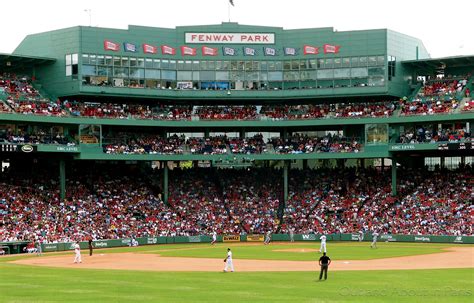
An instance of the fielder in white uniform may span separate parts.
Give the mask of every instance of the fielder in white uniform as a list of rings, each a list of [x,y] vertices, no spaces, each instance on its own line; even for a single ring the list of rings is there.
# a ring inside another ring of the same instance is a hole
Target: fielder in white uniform
[[[362,242],[364,238],[364,234],[362,230],[360,230],[359,233],[359,242]]]
[[[82,263],[79,243],[78,240],[74,246],[74,248],[75,256],[74,263]]]
[[[379,234],[376,232],[375,232],[372,234],[373,238],[371,245],[371,248],[377,248],[377,241]]]
[[[217,239],[217,233],[214,231],[212,234],[212,240],[211,245],[214,245],[216,243]]]
[[[326,237],[327,236],[323,235],[320,237],[321,243],[321,244],[319,252],[321,253],[325,253],[327,252],[326,249]]]
[[[232,258],[232,253],[230,248],[228,248],[227,252],[227,256],[224,260],[224,261],[226,264],[224,270],[224,272],[227,272],[228,269],[230,269],[232,273],[234,270]]]
[[[270,230],[268,231],[267,232],[265,236],[264,245],[268,245],[270,243],[271,239],[271,232]]]

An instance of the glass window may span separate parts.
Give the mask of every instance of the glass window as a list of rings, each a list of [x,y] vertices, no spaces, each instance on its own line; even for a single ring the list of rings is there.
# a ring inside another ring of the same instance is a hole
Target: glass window
[[[153,62],[153,67],[158,69],[161,68],[161,61],[158,59],[154,59]]]
[[[320,68],[324,68],[325,66],[325,60],[323,59],[318,59],[317,63],[317,67]]]
[[[219,81],[223,81],[230,80],[230,75],[228,71],[223,71],[219,72],[216,72],[216,80]]]
[[[169,60],[162,60],[161,63],[161,68],[164,69],[169,69]]]
[[[330,69],[325,69],[321,70],[317,70],[317,78],[320,79],[333,79],[334,77],[334,70]]]
[[[252,67],[254,71],[260,70],[260,62],[258,61],[253,61],[252,63]]]
[[[299,69],[302,70],[304,70],[308,68],[306,67],[310,64],[309,63],[308,61],[310,60],[301,60],[300,62]]]
[[[89,62],[89,55],[87,54],[83,54],[82,57],[82,64],[88,64]],[[67,63],[67,57],[66,59],[66,65]]]
[[[96,75],[96,66],[94,65],[83,65],[82,68],[82,75]]]
[[[198,71],[193,71],[193,76],[192,80],[194,81],[198,81],[200,80],[199,76],[200,72]]]
[[[142,58],[138,58],[137,61],[137,66],[140,67],[144,67],[144,59]]]
[[[97,75],[102,76],[108,76],[108,75],[112,76],[112,68],[110,67],[98,67],[97,70]]]
[[[384,69],[383,67],[376,67],[374,68],[369,68],[368,71],[368,75],[371,76],[381,76],[379,75],[383,76],[385,74]]]
[[[359,65],[359,58],[357,57],[352,57],[351,60],[351,67],[358,67]]]
[[[65,56],[66,65],[71,65],[72,59],[71,54],[70,56],[69,54]]]
[[[127,57],[123,57],[121,58],[122,66],[124,67],[128,67],[129,65],[129,58]]]
[[[146,71],[145,69],[145,78],[148,79],[160,79],[160,70],[147,69]]]
[[[341,58],[335,58],[334,61],[334,68],[338,68],[341,67],[342,62]]]
[[[282,61],[275,61],[275,70],[280,71],[282,70]]]
[[[153,68],[153,60],[151,59],[146,59],[145,62],[145,67],[148,68]]]
[[[369,56],[368,59],[368,66],[376,66],[377,64],[377,57],[373,56]]]
[[[78,64],[78,54],[72,54],[72,63],[73,65]]]
[[[72,67],[71,65],[67,65],[66,67],[65,74],[66,72],[66,76],[71,76],[72,74]]]
[[[288,61],[284,61],[283,66],[284,70],[286,71],[291,69],[291,61],[287,60]]]
[[[377,59],[377,64],[380,65],[385,65],[385,56],[378,56]]]
[[[342,67],[350,67],[350,58],[342,58],[341,68]]]
[[[223,61],[222,70],[230,70],[230,62],[228,61]]]
[[[252,61],[246,61],[245,64],[245,70],[248,71],[252,70]]]
[[[298,81],[299,79],[299,72],[295,71],[285,71],[284,74],[284,81]]]
[[[193,61],[193,70],[195,71],[199,71],[199,67],[200,63],[199,61]]]
[[[294,70],[299,70],[299,60],[295,60],[291,61],[291,69]]]
[[[352,68],[351,71],[351,77],[354,78],[358,78],[367,77],[368,75],[368,69],[366,68]]]
[[[259,72],[253,71],[255,72],[250,72],[246,74],[246,80],[249,81],[258,81],[259,79]]]
[[[361,57],[359,58],[360,66],[367,66],[367,57]]]
[[[97,58],[97,64],[100,65],[105,65],[105,57],[101,55],[98,55]]]
[[[91,55],[89,56],[90,60],[90,64],[93,65],[97,64],[97,60],[96,55]]]
[[[238,81],[243,81],[244,79],[244,72],[238,71],[232,71],[231,74],[231,80]]]
[[[112,65],[113,61],[112,56],[105,56],[105,65],[110,66]]]
[[[270,61],[269,63],[268,61],[268,70],[270,71],[274,71],[275,69],[275,63],[274,61]]]
[[[231,61],[231,70],[236,70],[238,69],[238,65],[237,61]]]
[[[388,141],[388,125],[386,124],[366,124],[365,128],[366,130],[366,143],[369,144],[386,144]]]
[[[207,65],[208,70],[214,71],[215,69],[215,61],[208,61],[208,67]]]
[[[207,61],[201,61],[200,66],[200,70],[207,70]]]
[[[201,81],[214,81],[215,79],[215,72],[213,71],[201,71],[200,73],[200,77]]]
[[[138,68],[130,68],[130,78],[144,78],[144,69]]]
[[[178,60],[177,63],[177,70],[184,70],[184,61],[180,60]],[[179,77],[179,72],[178,75],[178,80],[180,80]]]
[[[326,59],[325,62],[324,68],[333,68],[333,66],[334,60],[330,58],[328,59]]]
[[[137,66],[137,59],[132,57],[129,61],[130,67],[134,67]]]
[[[335,69],[334,72],[334,78],[350,78],[351,73],[351,69],[349,68],[342,68],[338,69]]]
[[[266,61],[262,61],[261,63],[260,61],[260,70],[265,71],[267,70],[267,63]]]
[[[282,81],[283,79],[283,73],[280,71],[275,71],[273,72],[268,72],[268,81]]]
[[[192,71],[178,71],[177,74],[177,79],[178,81],[183,80],[192,80]]]
[[[170,60],[169,63],[169,69],[176,70],[176,60]]]
[[[176,71],[170,70],[162,70],[162,79],[165,80],[176,80]]]
[[[317,65],[317,61],[316,59],[312,59],[308,61],[310,62],[309,63],[308,68],[311,69],[316,69]]]
[[[216,64],[215,69],[217,70],[221,70],[222,68],[222,61],[216,61]]]
[[[113,65],[116,66],[121,66],[121,58],[119,57],[114,57],[113,60]]]
[[[184,70],[188,70],[191,71],[192,69],[192,61],[185,61]]]
[[[245,62],[243,61],[238,61],[238,69],[239,71],[243,71],[244,69]]]
[[[128,77],[129,68],[125,68],[121,67],[122,68],[117,67],[115,68],[114,69],[114,77]]]

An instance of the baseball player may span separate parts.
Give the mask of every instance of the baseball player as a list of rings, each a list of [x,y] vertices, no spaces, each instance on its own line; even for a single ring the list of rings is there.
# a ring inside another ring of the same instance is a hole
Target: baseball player
[[[377,248],[377,240],[379,235],[375,230],[372,235],[373,237],[372,243],[371,244],[371,248]]]
[[[75,263],[82,263],[81,256],[80,248],[79,244],[79,240],[78,242],[77,240],[74,246],[75,257],[74,262]]]
[[[324,234],[320,237],[321,243],[321,244],[320,248],[319,253],[324,253],[328,252],[326,250],[326,239],[327,239],[325,235]]]
[[[360,230],[359,233],[359,238],[358,236],[359,242],[362,242],[364,237],[364,235],[363,230]]]
[[[42,239],[38,238],[36,244],[37,248],[36,253],[37,256],[41,256],[42,254],[41,240]]]
[[[228,269],[230,269],[232,273],[234,270],[232,258],[232,253],[230,248],[228,248],[227,251],[227,256],[224,260],[224,261],[226,264],[224,270],[224,272],[227,272]]]
[[[290,241],[293,242],[294,242],[294,228],[292,227],[290,227],[289,230]]]
[[[217,239],[217,235],[216,231],[213,231],[212,236],[212,240],[211,245],[214,245],[216,243]]]
[[[268,245],[270,243],[271,239],[271,232],[270,230],[266,232],[265,238],[264,245]]]

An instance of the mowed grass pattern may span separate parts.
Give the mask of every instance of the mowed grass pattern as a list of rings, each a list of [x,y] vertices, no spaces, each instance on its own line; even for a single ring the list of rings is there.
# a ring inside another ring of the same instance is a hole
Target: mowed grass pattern
[[[275,273],[253,272],[244,273],[200,272],[153,272],[110,270],[67,269],[27,266],[12,264],[6,261],[19,258],[0,258],[0,302],[176,302],[474,302],[474,272],[472,268],[443,270],[346,271],[329,272],[329,279],[324,282],[317,282],[317,272],[279,272]],[[410,253],[435,252],[447,246],[434,244],[381,243],[379,250],[371,250],[366,243],[349,243],[328,243],[328,249],[332,258],[353,259],[397,255]],[[214,257],[223,258],[227,244],[221,244],[211,247],[207,244],[189,245],[176,245],[146,246],[135,248],[125,248],[95,251],[98,253],[112,253],[126,251],[180,255],[185,252],[195,257]],[[300,248],[317,248],[316,244],[298,243],[293,245],[247,246],[235,243],[231,246],[237,259],[247,255],[249,259],[281,259],[288,255],[290,260],[314,260],[318,253],[295,253],[275,254],[274,249]]]

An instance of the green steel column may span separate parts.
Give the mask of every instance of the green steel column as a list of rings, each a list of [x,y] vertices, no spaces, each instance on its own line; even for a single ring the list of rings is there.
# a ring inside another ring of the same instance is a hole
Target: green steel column
[[[397,194],[397,163],[395,158],[392,158],[392,168],[391,170],[392,174],[391,178],[392,176],[392,196],[396,196]]]
[[[65,199],[66,190],[65,186],[66,182],[66,166],[65,161],[64,159],[60,159],[59,167],[60,181],[60,196],[61,200]]]
[[[166,160],[164,163],[163,180],[163,200],[167,205],[168,203],[168,197],[169,193],[168,188],[168,163]]]
[[[288,198],[288,175],[289,161],[285,161],[284,163],[283,176],[283,180],[284,194],[283,198],[285,205],[286,205]]]

